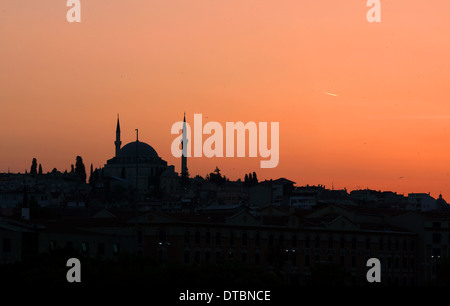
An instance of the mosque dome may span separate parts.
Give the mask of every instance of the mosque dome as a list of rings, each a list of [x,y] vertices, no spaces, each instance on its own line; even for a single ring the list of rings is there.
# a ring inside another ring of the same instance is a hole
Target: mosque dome
[[[143,142],[137,141],[129,143],[122,147],[118,153],[118,157],[121,158],[134,158],[138,155],[141,158],[158,158],[158,155],[155,149],[149,145]]]

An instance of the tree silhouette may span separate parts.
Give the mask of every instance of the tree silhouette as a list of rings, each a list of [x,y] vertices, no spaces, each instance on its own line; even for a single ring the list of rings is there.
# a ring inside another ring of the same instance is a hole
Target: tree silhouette
[[[213,172],[218,175],[220,176],[220,170],[217,165],[215,169]]]
[[[33,158],[31,168],[30,170],[30,174],[34,176],[37,175],[37,159],[35,158]]]
[[[216,166],[215,170],[207,176],[207,179],[211,182],[215,183],[219,185],[225,182],[226,180],[226,178],[220,174],[220,169]]]
[[[89,184],[92,184],[93,182],[93,178],[94,180],[93,175],[94,171],[93,170],[93,165],[91,162],[90,169]]]
[[[81,181],[86,182],[86,173],[85,166],[84,164],[81,156],[77,156],[76,159],[75,170],[75,174],[79,177]]]
[[[251,173],[245,174],[244,183],[244,185],[248,186],[252,186],[257,184],[258,182],[257,176],[255,172]]]
[[[255,186],[258,182],[258,180],[256,172],[253,172],[253,180],[252,182]]]
[[[40,163],[39,166],[38,174],[41,175],[43,174],[42,166]]]

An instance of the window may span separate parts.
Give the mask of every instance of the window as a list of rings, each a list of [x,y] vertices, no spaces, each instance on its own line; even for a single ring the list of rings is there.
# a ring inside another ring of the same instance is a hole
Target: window
[[[310,238],[311,237],[307,236],[305,238],[305,248],[309,248],[310,246]]]
[[[221,239],[222,237],[220,232],[216,232],[216,244],[219,245],[221,244]]]
[[[294,266],[298,265],[297,264],[297,258],[296,253],[292,253],[294,254],[291,254],[291,264]]]
[[[197,231],[195,233],[195,244],[200,244],[200,233],[201,232]]]
[[[273,236],[271,233],[269,236],[269,246],[273,246],[274,240]]]
[[[190,261],[190,252],[186,250],[184,252],[184,263],[188,264]]]
[[[309,255],[305,255],[305,259],[304,257],[305,261],[305,266],[309,266],[310,264],[310,259]]]
[[[345,239],[346,238],[342,237],[340,239],[340,248],[343,249],[345,248]]]
[[[352,238],[352,249],[356,249],[356,238]]]
[[[159,232],[159,242],[161,243],[165,243],[166,241],[166,232],[162,230],[162,231]]]
[[[10,253],[12,249],[12,240],[8,238],[4,238],[3,241],[3,252],[6,253]]]
[[[221,259],[221,253],[218,251],[216,251],[215,255],[215,259],[216,263],[220,263]]]
[[[260,246],[260,237],[259,233],[256,233],[255,238],[255,244],[256,246]]]
[[[318,236],[316,236],[315,241],[315,248],[320,248],[320,237]]]
[[[187,244],[189,244],[190,240],[190,233],[189,231],[185,231],[184,239],[184,243]]]
[[[356,256],[352,256],[351,261],[351,263],[352,267],[356,267]]]
[[[260,254],[259,253],[255,253],[255,260],[254,261],[256,265],[259,265],[260,263]]]
[[[98,243],[97,248],[98,255],[102,256],[105,255],[105,244],[103,243]]]
[[[433,233],[432,236],[432,243],[435,244],[440,244],[441,242],[441,234],[439,233]]]
[[[210,251],[205,251],[205,263],[209,263],[210,261],[211,256]]]
[[[158,253],[158,260],[159,264],[163,264],[162,265],[166,262],[164,262],[165,257],[164,259],[164,254],[163,250],[159,250]]]
[[[142,230],[139,230],[138,233],[138,243],[142,243],[143,241],[143,234]]]
[[[432,256],[436,257],[441,256],[441,249],[439,248],[433,248],[432,251]]]
[[[293,248],[297,247],[297,236],[295,235],[293,235],[291,239],[291,245]]]
[[[205,244],[208,245],[210,244],[211,236],[210,232],[209,231],[205,233]]]
[[[333,238],[331,235],[328,240],[328,248],[333,248]]]
[[[247,244],[247,233],[243,232],[245,233],[242,233],[242,245],[246,246]]]
[[[242,252],[241,256],[243,264],[244,263],[248,262],[247,261],[247,253],[246,252]]]
[[[279,245],[283,245],[284,243],[284,238],[283,234],[281,234],[279,235],[279,239],[278,243]]]
[[[433,228],[436,229],[440,229],[441,227],[441,223],[439,222],[433,222],[432,225]]]
[[[200,263],[200,251],[195,251],[194,258],[195,263],[198,264]]]

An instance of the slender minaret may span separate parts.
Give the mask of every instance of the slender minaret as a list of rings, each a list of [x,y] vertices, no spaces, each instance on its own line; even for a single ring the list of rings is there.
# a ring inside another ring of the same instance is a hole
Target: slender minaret
[[[118,157],[118,154],[120,150],[121,146],[120,133],[121,135],[119,119],[119,115],[118,114],[117,121],[116,133],[115,150],[115,157]]]
[[[185,178],[188,176],[187,169],[187,146],[188,140],[186,134],[187,133],[186,130],[187,130],[186,125],[185,113],[184,112],[183,127],[182,138],[181,142],[182,148],[181,169],[181,176]]]

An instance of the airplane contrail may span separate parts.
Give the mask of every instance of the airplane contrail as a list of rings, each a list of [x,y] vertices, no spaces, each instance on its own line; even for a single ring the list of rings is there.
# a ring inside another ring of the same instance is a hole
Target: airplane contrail
[[[336,96],[336,97],[339,95],[327,92],[323,92],[324,94],[332,96]]]

